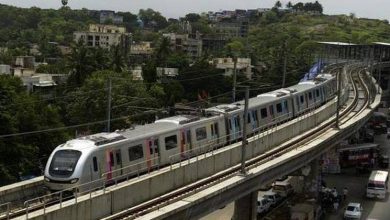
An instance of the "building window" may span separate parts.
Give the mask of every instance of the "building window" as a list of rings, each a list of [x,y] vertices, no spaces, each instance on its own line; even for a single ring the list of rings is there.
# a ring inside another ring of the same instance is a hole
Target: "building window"
[[[142,144],[138,144],[140,145],[133,146],[128,149],[129,157],[129,161],[132,161],[137,160],[143,158],[143,151]]]
[[[203,128],[197,128],[196,131],[196,137],[197,141],[203,140],[207,138],[207,134],[206,127],[201,127]]]
[[[171,135],[173,136],[166,137],[165,140],[165,144],[166,150],[170,150],[176,148],[177,146],[177,136],[175,135]]]

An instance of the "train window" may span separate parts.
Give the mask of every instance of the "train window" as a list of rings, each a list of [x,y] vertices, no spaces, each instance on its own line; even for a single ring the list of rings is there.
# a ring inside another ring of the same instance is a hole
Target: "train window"
[[[93,168],[94,172],[97,172],[98,170],[97,158],[95,157],[93,157]]]
[[[302,105],[304,102],[304,96],[302,96],[304,95],[300,96],[300,101]]]
[[[313,96],[312,98],[312,92],[309,92],[309,100],[312,100]]]
[[[143,158],[143,149],[142,144],[140,144],[135,146],[129,147],[128,151],[129,155],[129,161],[132,161]]]
[[[110,159],[110,165],[113,166],[114,166],[114,157],[113,152],[111,152],[109,153]]]
[[[247,116],[247,122],[248,124],[252,122],[251,121],[250,113],[248,113]]]
[[[177,146],[177,136],[175,135],[171,135],[173,136],[169,136],[165,138],[165,144],[166,150],[170,150],[176,148]]]
[[[214,123],[214,124],[215,133],[214,131],[215,135],[219,136],[218,125],[218,123]]]
[[[282,103],[278,103],[276,106],[277,113],[279,113],[283,112],[282,107]]]
[[[262,120],[263,119],[267,117],[267,109],[266,108],[262,108],[260,111],[261,115]]]
[[[207,134],[206,127],[200,127],[202,128],[197,128],[196,131],[196,140],[198,141],[203,140],[207,138]]]
[[[214,124],[209,125],[211,126],[211,136],[214,136],[215,132],[214,131]]]
[[[316,97],[319,97],[320,96],[320,92],[318,88],[316,91]]]

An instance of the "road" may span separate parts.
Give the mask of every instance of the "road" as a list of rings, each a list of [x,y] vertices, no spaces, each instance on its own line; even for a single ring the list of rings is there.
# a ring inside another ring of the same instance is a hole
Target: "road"
[[[360,202],[363,207],[363,214],[362,219],[373,220],[385,220],[390,219],[390,203],[388,193],[384,200],[372,199],[368,199],[364,196],[366,189],[365,187],[368,179],[369,174],[363,175],[356,175],[355,170],[354,169],[350,170],[344,170],[341,174],[335,175],[328,175],[324,177],[328,187],[331,188],[336,187],[340,194],[344,186],[348,187],[349,193],[347,198],[347,202],[343,202],[340,207],[338,212],[331,213],[327,213],[325,220],[331,220],[342,219],[343,215],[344,209],[348,202]],[[375,137],[375,143],[378,143],[384,152],[389,156],[390,148],[390,141],[386,137],[386,135],[380,135]]]
[[[324,176],[324,180],[329,188],[336,187],[340,194],[345,186],[348,188],[349,193],[347,197],[347,201],[342,203],[338,211],[334,212],[326,213],[325,220],[338,220],[343,219],[344,208],[345,208],[348,202],[360,202],[362,205],[364,210],[362,219],[371,220],[386,220],[390,219],[390,203],[388,193],[384,200],[369,199],[365,198],[366,184],[368,179],[369,173],[356,175],[356,170],[354,168],[342,170],[341,174],[330,175],[330,174]],[[234,211],[234,203],[231,203],[223,209],[220,209],[200,219],[203,220],[230,220]],[[386,135],[375,136],[375,143],[379,144],[383,152],[390,156],[390,140],[386,139]]]

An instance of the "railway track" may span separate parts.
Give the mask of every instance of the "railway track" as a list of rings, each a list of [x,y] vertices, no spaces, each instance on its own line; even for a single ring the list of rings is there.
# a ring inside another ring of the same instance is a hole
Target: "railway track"
[[[222,172],[214,177],[205,181],[199,181],[184,189],[180,189],[176,191],[151,201],[132,208],[113,216],[106,218],[109,219],[133,219],[138,216],[145,214],[158,208],[168,203],[171,203],[205,188],[209,187],[222,181],[234,175],[238,172],[239,167],[235,167],[227,172]],[[282,154],[303,143],[303,139],[298,141],[295,141],[282,149],[273,150],[247,162],[246,167],[248,168],[257,166],[281,155]],[[58,204],[58,198],[50,198],[48,197],[46,202],[40,204],[38,203],[27,209],[23,207],[16,207],[6,215],[0,216],[0,220],[5,219],[9,219],[26,215],[26,213],[32,212],[46,207],[52,205]],[[340,71],[343,65],[334,65],[327,71],[332,72]],[[352,83],[356,95],[358,92],[358,88],[363,88],[357,86],[356,83]],[[319,133],[317,132],[312,132],[307,135],[305,135],[306,139]],[[340,116],[340,119],[344,119],[345,111],[353,107],[350,107],[343,110],[343,112]],[[64,201],[75,197],[69,197],[67,198],[60,198]],[[355,97],[354,102],[358,103],[359,99]],[[361,81],[358,76],[354,81]],[[350,81],[353,81],[351,73],[350,76]],[[334,119],[328,126],[332,126]]]
[[[118,219],[134,219],[141,216],[158,209],[168,204],[175,202],[195,193],[221,182],[237,174],[240,169],[240,165],[238,165],[225,172],[221,172],[206,180],[199,181],[187,187],[179,189],[175,191],[139,205],[105,218],[105,220]],[[364,83],[362,79],[362,74],[364,73],[365,69],[359,65],[350,65],[347,73],[354,98],[350,102],[348,106],[344,108],[341,108],[340,119],[340,123],[345,123],[353,118],[357,114],[364,110],[369,104],[369,88]],[[335,126],[336,119],[332,119],[304,135],[301,139],[293,141],[284,147],[272,150],[246,162],[246,169],[256,167],[284,154],[290,150],[295,149],[301,145],[309,143],[312,140],[322,135],[326,130],[331,129]],[[330,71],[335,71],[341,67],[335,67]]]

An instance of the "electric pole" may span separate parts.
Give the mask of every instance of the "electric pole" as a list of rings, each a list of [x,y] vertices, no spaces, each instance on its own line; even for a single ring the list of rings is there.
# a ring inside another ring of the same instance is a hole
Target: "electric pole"
[[[283,69],[283,73],[282,88],[286,87],[285,86],[286,74],[287,69],[286,71],[287,67],[287,41],[285,41],[284,46],[284,52],[283,50],[284,58]]]
[[[341,82],[341,72],[338,72],[337,77],[337,81],[338,85],[337,86],[337,98],[336,115],[336,129],[340,129],[339,124],[339,118],[340,98]]]
[[[112,79],[110,78],[108,78],[108,98],[107,115],[107,129],[106,127],[107,132],[110,132],[110,128],[111,112],[111,101],[112,97],[110,96],[112,96],[111,91],[112,93]]]
[[[236,100],[236,82],[237,78],[236,80],[237,76],[236,77],[237,73],[237,57],[232,58],[234,59],[234,63],[233,78],[233,87],[232,102],[235,102]]]
[[[247,86],[245,86],[245,101],[244,114],[243,121],[244,119],[243,126],[243,131],[242,144],[241,167],[241,171],[240,171],[242,175],[246,175],[245,163],[246,159],[245,157],[246,153],[247,139],[247,129],[248,111],[249,93],[249,87]]]

